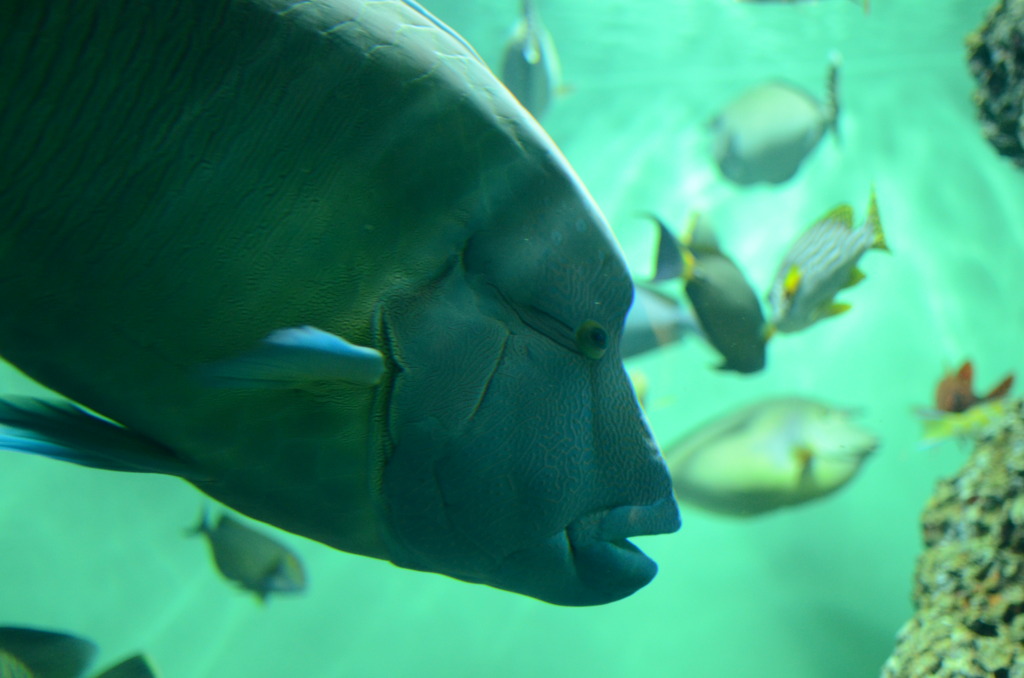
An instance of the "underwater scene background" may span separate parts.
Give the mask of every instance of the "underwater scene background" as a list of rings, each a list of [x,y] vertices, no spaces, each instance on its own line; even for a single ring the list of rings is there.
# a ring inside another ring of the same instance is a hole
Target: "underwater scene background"
[[[694,337],[630,359],[626,366],[649,379],[647,415],[663,446],[707,419],[765,396],[799,395],[859,410],[859,421],[879,436],[880,447],[849,485],[822,499],[751,518],[722,517],[683,505],[680,532],[638,540],[661,568],[654,582],[623,601],[591,608],[563,608],[513,594],[342,553],[280,531],[272,532],[303,560],[310,585],[301,596],[272,596],[265,604],[221,579],[202,540],[185,537],[207,500],[191,486],[174,478],[99,472],[17,453],[0,454],[0,624],[50,628],[87,636],[101,648],[97,666],[143,650],[167,678],[213,676],[582,676],[850,678],[877,675],[909,615],[913,568],[921,547],[919,515],[936,482],[962,465],[968,447],[950,442],[921,451],[917,407],[927,407],[941,374],[971,358],[982,389],[1009,372],[1023,373],[1024,173],[991,149],[977,123],[963,39],[980,25],[990,4],[976,0],[876,0],[867,14],[853,2],[741,3],[725,0],[539,0],[537,5],[558,48],[567,91],[556,98],[542,121],[608,218],[637,279],[651,276],[656,233],[642,213],[655,211],[680,231],[692,211],[701,211],[759,291],[766,290],[787,247],[810,223],[839,203],[853,204],[859,225],[873,187],[891,253],[870,253],[861,264],[868,279],[841,295],[853,310],[796,333],[773,337],[764,371],[749,375],[716,371],[717,355]],[[828,133],[789,182],[740,187],[723,179],[714,164],[708,121],[745,88],[782,77],[821,96],[831,51],[841,52],[839,139]],[[520,6],[515,0],[425,0],[424,5],[465,37],[496,70]],[[4,393],[41,393],[41,389],[6,367],[0,383]]]

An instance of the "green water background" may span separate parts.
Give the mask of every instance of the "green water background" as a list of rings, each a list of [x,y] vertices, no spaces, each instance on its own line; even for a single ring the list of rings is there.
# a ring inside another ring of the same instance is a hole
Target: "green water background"
[[[636,213],[653,209],[680,227],[692,209],[705,213],[756,286],[765,290],[788,243],[814,219],[841,201],[853,204],[860,219],[874,185],[892,254],[870,252],[862,261],[868,280],[843,294],[854,310],[805,332],[772,340],[766,372],[748,377],[714,372],[715,354],[693,341],[630,362],[651,379],[651,423],[663,444],[711,416],[765,395],[798,394],[862,409],[862,422],[881,436],[881,448],[851,485],[821,501],[751,520],[721,518],[685,508],[680,533],[636,540],[662,567],[654,583],[624,601],[596,608],[569,609],[329,550],[299,537],[282,536],[305,560],[311,583],[304,597],[272,599],[266,606],[226,585],[211,566],[205,543],[182,535],[198,514],[202,497],[176,479],[104,473],[16,454],[0,454],[0,621],[79,632],[101,644],[100,665],[144,649],[168,678],[295,676],[413,676],[455,678],[466,676],[851,678],[876,675],[909,614],[912,571],[921,544],[917,518],[937,479],[955,470],[967,456],[962,445],[916,450],[920,427],[911,409],[928,404],[940,372],[972,357],[982,388],[1012,369],[1024,375],[1021,341],[1024,324],[1024,173],[996,155],[980,135],[971,101],[974,84],[965,65],[964,37],[980,23],[989,3],[978,0],[876,0],[869,16],[843,0],[802,5],[747,5],[728,0],[539,0],[540,10],[559,48],[569,93],[557,101],[543,122],[606,213],[637,276],[649,273],[654,232]],[[794,179],[783,186],[738,188],[718,178],[706,123],[723,104],[749,86],[779,75],[823,94],[827,54],[841,50],[842,143],[827,137]],[[495,67],[518,8],[515,0],[427,0],[425,4],[464,35]],[[0,382],[6,392],[33,388],[9,370]]]

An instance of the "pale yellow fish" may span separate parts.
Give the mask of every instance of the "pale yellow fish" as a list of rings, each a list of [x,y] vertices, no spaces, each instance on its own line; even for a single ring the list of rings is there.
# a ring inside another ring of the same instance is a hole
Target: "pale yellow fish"
[[[817,498],[837,490],[854,477],[865,459],[878,445],[877,437],[852,421],[852,412],[804,398],[782,397],[765,399],[727,413],[699,427],[664,450],[678,501],[715,512],[733,515],[753,515]]]

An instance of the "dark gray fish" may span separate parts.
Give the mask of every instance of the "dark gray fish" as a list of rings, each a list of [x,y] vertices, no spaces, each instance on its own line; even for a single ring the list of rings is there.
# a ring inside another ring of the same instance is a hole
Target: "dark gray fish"
[[[838,56],[834,55],[829,68],[827,101],[822,104],[805,90],[786,81],[772,81],[752,88],[730,103],[711,123],[715,136],[715,159],[723,175],[738,184],[745,185],[761,182],[781,183],[793,177],[808,154],[815,148],[826,131],[831,130],[838,134]]]
[[[655,279],[662,280],[679,276],[683,279],[686,292],[705,338],[725,359],[718,369],[749,373],[763,369],[766,361],[766,336],[764,319],[758,297],[739,267],[722,251],[712,230],[696,217],[685,242],[677,241],[663,221],[656,216],[650,215],[659,227],[659,241]]]
[[[501,69],[501,79],[506,86],[535,118],[540,119],[546,111],[561,84],[561,69],[553,39],[541,20],[532,0],[522,0],[522,14],[505,49]]]
[[[216,565],[225,578],[254,593],[263,601],[272,593],[297,593],[306,590],[306,579],[304,569],[297,555],[276,540],[244,524],[225,513],[220,514],[215,526],[210,524],[208,510],[204,509],[199,523],[190,534],[203,534],[207,539]]]
[[[32,628],[18,627],[0,627],[0,650],[18,660],[13,663],[7,660],[12,672],[23,669],[27,670],[32,678],[77,678],[83,674],[93,660],[97,652],[97,646],[90,641],[70,634]]]

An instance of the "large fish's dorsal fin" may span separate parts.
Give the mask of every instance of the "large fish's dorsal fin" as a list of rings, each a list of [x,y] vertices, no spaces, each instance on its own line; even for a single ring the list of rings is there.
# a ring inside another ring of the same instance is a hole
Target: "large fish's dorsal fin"
[[[206,365],[202,369],[202,374],[218,386],[238,388],[303,388],[311,384],[326,382],[341,382],[359,386],[373,386],[378,382],[384,371],[383,355],[375,349],[355,345],[336,335],[310,326],[302,326],[278,330],[270,334],[251,350],[241,355]]]
[[[648,212],[647,216],[654,221],[658,228],[659,232],[654,274],[652,278],[653,283],[682,277],[683,271],[683,260],[680,245],[665,223],[656,215]]]
[[[8,397],[0,401],[0,424],[10,429],[0,433],[0,448],[45,456],[89,467],[116,471],[158,473],[178,476],[191,480],[208,480],[207,477],[176,456],[173,451],[129,429],[85,411],[71,403],[31,398]]]
[[[866,220],[866,227],[870,229],[873,234],[873,238],[871,248],[890,251],[887,244],[884,234],[877,205],[876,194],[874,188],[872,188],[869,202],[868,213]]]

